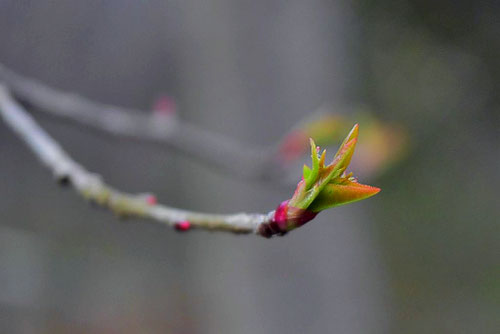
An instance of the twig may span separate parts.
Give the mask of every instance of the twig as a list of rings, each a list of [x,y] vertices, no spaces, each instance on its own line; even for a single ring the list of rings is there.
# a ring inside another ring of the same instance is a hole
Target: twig
[[[143,111],[134,110],[98,103],[74,94],[62,92],[49,87],[39,82],[20,75],[0,64],[0,79],[16,97],[29,103],[42,110],[101,131],[110,134],[164,145],[208,165],[240,177],[251,179],[263,179],[280,175],[280,166],[273,157],[277,147],[261,149],[244,145],[230,138],[197,127],[184,121],[179,120],[175,122]]]
[[[23,108],[10,95],[6,88],[0,84],[0,114],[6,124],[16,132],[43,163],[51,170],[58,181],[69,184],[84,198],[110,210],[122,217],[130,217],[145,218],[183,230],[190,227],[195,228],[240,233],[254,233],[269,236],[262,233],[260,227],[269,223],[274,215],[274,211],[264,214],[247,214],[243,213],[228,215],[207,214],[181,210],[157,204],[150,202],[144,194],[132,195],[117,190],[104,183],[100,176],[89,172],[69,156],[54,139],[47,134]],[[48,96],[44,95],[44,88],[36,86],[33,100],[45,101],[44,106],[48,107],[51,102],[44,99],[54,93],[49,91]],[[119,114],[123,111],[115,110],[112,115],[124,116],[127,121],[133,120],[129,114]],[[116,127],[122,131],[134,130],[129,123]],[[85,104],[89,102],[75,98],[78,104]],[[77,115],[82,116],[84,109],[78,109]],[[56,99],[64,102],[63,94]],[[61,109],[62,104],[54,103]],[[89,122],[96,121],[90,117]],[[93,109],[92,104],[87,107]],[[74,102],[71,98],[70,105]],[[94,113],[98,112],[97,108]]]

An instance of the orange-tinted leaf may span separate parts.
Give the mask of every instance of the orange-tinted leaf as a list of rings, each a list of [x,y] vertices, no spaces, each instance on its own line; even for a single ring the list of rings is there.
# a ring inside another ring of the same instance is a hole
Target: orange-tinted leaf
[[[380,188],[370,186],[361,184],[348,180],[341,183],[330,183],[326,185],[310,206],[309,211],[318,212],[333,207],[353,202],[368,198],[376,194],[380,191]]]

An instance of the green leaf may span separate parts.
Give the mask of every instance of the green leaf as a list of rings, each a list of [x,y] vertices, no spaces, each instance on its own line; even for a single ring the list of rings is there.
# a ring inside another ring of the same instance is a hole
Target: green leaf
[[[332,207],[356,201],[372,196],[377,193],[380,189],[373,187],[362,185],[356,182],[355,179],[344,175],[353,155],[357,141],[359,130],[358,124],[356,124],[344,140],[342,144],[329,165],[325,166],[324,163],[327,151],[323,151],[320,157],[318,157],[318,148],[313,140],[310,138],[312,168],[304,165],[303,170],[303,179],[299,183],[293,196],[289,202],[289,206],[300,209],[305,209],[316,212]]]
[[[319,161],[318,157],[316,144],[315,144],[313,139],[311,137],[310,141],[311,151],[312,164],[312,168],[310,169],[310,173],[306,176],[304,173],[304,179],[306,183],[306,188],[308,189],[310,188],[317,177],[319,170]]]

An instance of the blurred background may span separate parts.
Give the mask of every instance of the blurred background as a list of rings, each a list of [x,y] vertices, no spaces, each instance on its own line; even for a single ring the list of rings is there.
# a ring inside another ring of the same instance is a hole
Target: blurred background
[[[0,2],[0,62],[19,73],[102,102],[146,110],[163,94],[175,98],[179,118],[261,148],[274,144],[301,119],[325,103],[347,117],[360,105],[382,122],[396,122],[406,129],[409,141],[407,155],[381,172],[364,176],[360,181],[384,189],[372,199],[326,211],[312,222],[282,238],[271,239],[196,231],[184,234],[144,221],[120,222],[107,212],[90,207],[70,190],[61,189],[20,140],[0,122],[0,332],[4,333],[497,333],[500,326],[500,215],[497,190],[500,185],[500,94],[500,19],[500,2],[398,0],[394,1],[260,1],[173,1],[30,1],[4,0]],[[162,203],[193,210],[215,212],[266,212],[290,196],[294,189],[238,179],[158,147],[106,136],[32,110],[38,121],[79,162],[125,192],[153,191]]]

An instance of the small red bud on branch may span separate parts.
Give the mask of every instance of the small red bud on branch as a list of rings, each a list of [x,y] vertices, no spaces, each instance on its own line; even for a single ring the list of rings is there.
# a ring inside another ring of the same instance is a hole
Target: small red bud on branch
[[[191,225],[189,221],[185,220],[186,221],[182,221],[175,223],[175,229],[178,231],[188,231],[191,227]]]

